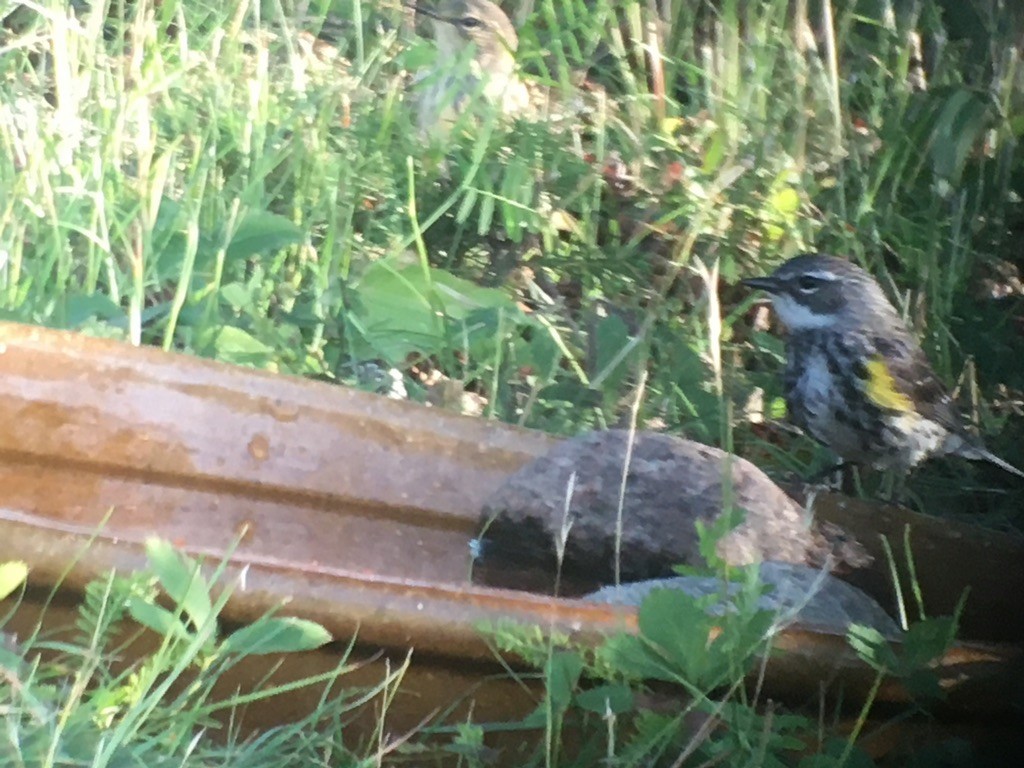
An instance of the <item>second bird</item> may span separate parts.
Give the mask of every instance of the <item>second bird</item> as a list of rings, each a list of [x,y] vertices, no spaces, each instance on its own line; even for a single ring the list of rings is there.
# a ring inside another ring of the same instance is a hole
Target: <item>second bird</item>
[[[745,285],[769,292],[776,313],[789,331],[784,386],[788,414],[795,424],[847,462],[905,471],[934,455],[953,454],[967,459],[988,461],[1022,478],[1024,473],[988,451],[979,440],[967,432],[953,402],[911,332],[875,280],[864,269],[841,259],[817,253],[789,259],[770,275],[742,281]]]
[[[430,18],[438,51],[435,67],[420,80],[423,90],[420,100],[418,121],[421,131],[429,132],[448,127],[479,98],[484,104],[506,115],[515,115],[528,111],[530,104],[529,92],[517,74],[515,56],[519,39],[509,18],[499,6],[490,0],[441,0],[432,6],[417,5],[417,12]]]

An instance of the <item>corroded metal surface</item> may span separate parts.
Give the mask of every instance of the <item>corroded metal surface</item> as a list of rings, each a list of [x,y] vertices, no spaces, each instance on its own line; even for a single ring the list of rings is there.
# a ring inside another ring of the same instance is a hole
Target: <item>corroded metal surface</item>
[[[961,637],[988,642],[1024,643],[1024,539],[1018,533],[990,530],[948,519],[918,514],[899,506],[877,502],[854,499],[836,494],[817,494],[810,503],[817,519],[837,524],[863,545],[875,561],[871,568],[850,573],[846,579],[870,594],[897,616],[897,595],[892,583],[889,559],[882,541],[887,541],[900,578],[903,600],[912,622],[918,618],[910,574],[914,573],[928,616],[952,615],[965,592],[967,596],[961,619]],[[807,501],[801,489],[786,489],[801,502]],[[913,563],[909,561],[904,542],[909,542]]]
[[[481,676],[494,672],[492,651],[476,629],[480,622],[510,619],[563,630],[583,639],[634,626],[634,615],[628,610],[472,585],[469,546],[482,502],[513,472],[554,445],[550,436],[317,383],[279,376],[58,332],[0,323],[0,561],[16,558],[30,562],[30,583],[43,588],[58,582],[69,596],[107,568],[141,566],[144,538],[159,534],[191,553],[219,560],[235,543],[233,573],[246,575],[227,607],[227,619],[245,621],[287,601],[286,612],[320,621],[339,639],[357,636],[367,654],[381,647],[401,656],[412,646],[427,684],[420,695],[396,699],[394,715],[414,723],[465,689],[466,669],[479,667]],[[955,601],[964,583],[975,584],[974,598],[1003,622],[1021,613],[1020,543],[979,541],[942,521],[942,536],[923,539],[917,561],[926,596]],[[765,693],[804,702],[815,697],[822,679],[845,686],[846,697],[869,690],[874,673],[855,659],[841,638],[794,629],[783,633],[767,669]],[[950,707],[960,712],[1004,707],[1008,665],[1020,661],[1014,646],[957,648],[940,666],[949,673]],[[817,514],[844,524],[872,525],[872,507],[821,498]],[[882,700],[902,701],[906,693],[895,682],[882,687]],[[884,526],[901,532],[904,520],[887,511]],[[947,567],[954,554],[959,568]]]
[[[378,573],[383,562],[395,578],[462,583],[471,564],[467,545],[481,501],[516,467],[551,446],[551,439],[539,433],[507,428],[358,392],[75,335],[5,324],[0,327],[0,473],[7,514],[93,528],[111,511],[106,530],[119,537],[137,539],[156,532],[182,544],[222,550],[245,530],[241,554],[297,563],[343,566],[347,571]]]

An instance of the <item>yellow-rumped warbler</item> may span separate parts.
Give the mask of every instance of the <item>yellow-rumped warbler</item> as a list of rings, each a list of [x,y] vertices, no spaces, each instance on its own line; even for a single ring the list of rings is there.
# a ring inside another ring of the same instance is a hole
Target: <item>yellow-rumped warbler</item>
[[[881,469],[908,470],[932,455],[952,454],[973,460],[985,460],[1023,478],[1024,472],[997,457],[966,431],[953,401],[931,367],[920,346],[876,281],[865,270],[844,260],[821,254],[804,254],[786,262],[768,276],[743,280],[744,285],[768,291],[779,319],[788,328],[787,361],[784,377],[785,398],[790,420],[846,462],[865,464]]]
[[[427,132],[448,127],[479,98],[504,115],[523,114],[530,109],[530,93],[517,74],[515,56],[519,41],[514,26],[501,8],[490,0],[439,0],[431,8],[417,3],[416,11],[431,18],[438,55],[434,69],[419,79],[422,86],[418,119],[420,130]]]

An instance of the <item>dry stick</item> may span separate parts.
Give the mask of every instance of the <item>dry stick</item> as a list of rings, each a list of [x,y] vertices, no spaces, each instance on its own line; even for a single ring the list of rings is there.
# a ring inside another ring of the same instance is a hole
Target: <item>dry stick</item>
[[[555,541],[556,559],[556,573],[554,589],[554,595],[557,596],[560,592],[561,578],[567,541],[573,522],[571,514],[572,501],[574,496],[577,477],[577,473],[573,470],[568,480],[564,498],[562,519],[558,537]]]
[[[626,454],[623,463],[616,514],[615,533],[614,585],[618,587],[621,581],[621,546],[622,542],[624,501],[625,493],[636,433],[636,426],[639,408],[645,391],[648,374],[646,365],[641,372],[635,398],[630,413],[630,423],[627,436]]]
[[[720,261],[717,255],[710,267],[701,259],[697,259],[694,268],[704,285],[707,298],[707,312],[709,351],[714,377],[715,391],[720,400],[723,395],[723,380],[721,346],[722,328],[720,299],[718,289],[718,284],[720,268]]]
[[[648,17],[645,24],[647,33],[647,54],[649,70],[651,75],[652,94],[654,99],[655,114],[660,125],[666,120],[666,92],[661,40],[661,20],[656,0],[648,0],[647,5]]]

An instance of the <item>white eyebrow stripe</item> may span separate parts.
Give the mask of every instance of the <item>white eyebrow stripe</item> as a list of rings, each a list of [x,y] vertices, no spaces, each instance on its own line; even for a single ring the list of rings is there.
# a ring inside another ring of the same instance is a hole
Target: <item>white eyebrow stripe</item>
[[[826,271],[810,271],[802,273],[802,276],[806,276],[825,281],[834,281],[838,279],[837,273]]]

